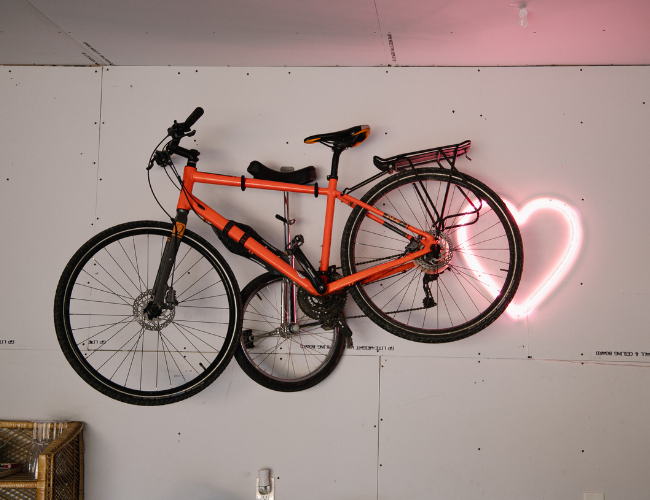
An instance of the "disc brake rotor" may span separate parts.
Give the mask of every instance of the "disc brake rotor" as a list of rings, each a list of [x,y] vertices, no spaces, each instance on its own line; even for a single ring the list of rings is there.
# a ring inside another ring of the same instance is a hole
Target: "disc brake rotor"
[[[436,236],[432,230],[428,232],[435,236],[438,242],[433,250],[423,256],[413,259],[417,267],[424,272],[428,274],[439,274],[445,270],[452,259],[453,253],[453,244],[450,237],[447,234],[441,233]]]
[[[173,321],[175,314],[175,308],[173,307],[163,309],[161,315],[155,318],[149,319],[148,314],[144,312],[149,303],[155,298],[152,290],[146,290],[139,295],[135,300],[133,306],[133,315],[135,319],[144,329],[154,331],[159,331],[163,329]]]

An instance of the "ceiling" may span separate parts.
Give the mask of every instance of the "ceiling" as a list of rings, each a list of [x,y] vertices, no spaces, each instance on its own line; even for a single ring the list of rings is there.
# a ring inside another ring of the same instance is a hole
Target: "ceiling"
[[[415,0],[38,0],[0,0],[0,65],[46,65],[233,66],[519,66],[529,65],[650,65],[650,0]],[[520,15],[524,6],[526,26],[522,26]]]

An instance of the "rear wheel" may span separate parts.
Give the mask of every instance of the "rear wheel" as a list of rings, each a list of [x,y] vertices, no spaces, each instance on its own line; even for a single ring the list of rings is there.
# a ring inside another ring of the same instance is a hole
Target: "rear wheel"
[[[293,392],[311,388],[326,378],[334,369],[340,360],[343,353],[345,343],[342,335],[337,327],[324,329],[322,323],[307,316],[298,305],[296,313],[296,325],[291,325],[281,320],[281,312],[282,282],[287,278],[266,272],[252,281],[242,291],[243,313],[242,335],[235,354],[236,360],[249,377],[266,388],[284,392]]]
[[[229,266],[210,244],[192,231],[185,231],[168,284],[166,300],[168,306],[159,317],[151,319],[144,310],[152,299],[152,289],[165,243],[171,234],[172,224],[152,221],[140,221],[115,226],[98,234],[78,250],[66,267],[60,279],[56,293],[54,308],[55,327],[60,345],[68,361],[78,374],[95,389],[116,400],[136,405],[162,405],[182,400],[204,389],[224,370],[233,355],[241,318],[241,304],[238,286]]]
[[[423,231],[436,233],[430,213],[435,214],[430,205],[434,205],[438,213],[448,218],[438,239],[439,248],[413,262],[409,268],[375,281],[355,284],[350,291],[354,300],[372,321],[395,335],[420,342],[448,342],[462,339],[483,329],[501,315],[514,296],[520,281],[523,265],[523,247],[518,227],[503,201],[489,188],[470,176],[457,174],[450,176],[450,170],[423,168],[392,175],[374,187],[363,197],[363,201]],[[406,239],[367,217],[367,210],[357,207],[352,212],[346,224],[342,240],[341,257],[343,273],[347,276],[406,254]],[[473,224],[472,204],[481,205],[478,220]],[[423,192],[429,193],[430,203]]]

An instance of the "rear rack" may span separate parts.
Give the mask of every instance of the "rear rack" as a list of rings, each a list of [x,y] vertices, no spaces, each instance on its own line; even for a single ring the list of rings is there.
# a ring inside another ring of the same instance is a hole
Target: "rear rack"
[[[429,149],[402,154],[384,159],[374,155],[373,162],[376,167],[384,172],[389,171],[400,170],[406,167],[412,167],[424,164],[436,162],[442,168],[440,161],[445,159],[452,168],[457,157],[465,154],[469,151],[471,144],[471,140],[467,140],[458,144],[451,145]]]

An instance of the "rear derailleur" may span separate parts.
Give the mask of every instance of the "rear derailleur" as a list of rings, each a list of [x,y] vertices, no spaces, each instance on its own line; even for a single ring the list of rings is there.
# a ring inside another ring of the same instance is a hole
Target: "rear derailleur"
[[[436,306],[437,304],[434,299],[430,287],[430,283],[433,281],[437,281],[438,277],[438,274],[426,274],[426,272],[423,276],[423,280],[422,282],[425,295],[423,302],[423,308],[431,308]]]

